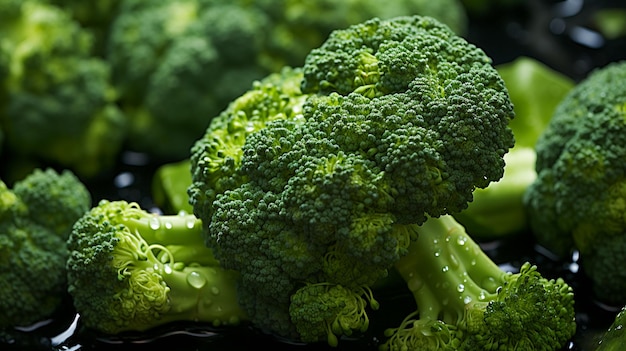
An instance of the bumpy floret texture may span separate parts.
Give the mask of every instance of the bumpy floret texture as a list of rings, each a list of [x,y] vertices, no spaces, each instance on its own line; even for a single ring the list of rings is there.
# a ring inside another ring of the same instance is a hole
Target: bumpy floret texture
[[[624,218],[626,191],[624,158],[626,141],[626,103],[624,99],[626,92],[626,63],[618,62],[597,70],[574,88],[557,108],[550,123],[536,144],[538,178],[525,193],[525,202],[529,210],[532,229],[539,243],[564,258],[574,250],[580,250],[582,266],[593,280],[596,292],[604,301],[621,302],[626,301],[626,291],[620,282],[625,281],[621,271],[614,269],[626,262],[626,245],[623,234],[626,225]]]
[[[66,295],[65,261],[67,257],[66,240],[73,224],[91,205],[91,198],[86,188],[73,173],[66,171],[60,173],[50,169],[44,171],[38,169],[23,179],[15,183],[12,189],[0,180],[0,272],[0,289],[2,298],[0,298],[0,328],[11,326],[27,326],[51,316],[60,306]]]
[[[241,302],[255,323],[285,337],[302,337],[290,321],[289,298],[305,282],[338,284],[365,301],[368,286],[387,274],[387,270],[406,250],[412,233],[398,229],[397,223],[423,223],[426,213],[434,216],[465,207],[475,187],[483,187],[502,176],[504,153],[513,145],[513,137],[507,126],[514,114],[503,83],[483,52],[456,35],[447,27],[429,17],[398,17],[385,21],[377,19],[334,32],[321,47],[312,51],[301,71],[300,91],[293,84],[300,69],[271,77],[232,103],[222,116],[210,125],[204,137],[196,142],[191,155],[193,182],[189,192],[195,213],[207,224],[207,243],[212,244],[222,265],[242,272]],[[307,335],[307,341],[328,338],[324,335]],[[308,330],[329,329],[312,325]]]

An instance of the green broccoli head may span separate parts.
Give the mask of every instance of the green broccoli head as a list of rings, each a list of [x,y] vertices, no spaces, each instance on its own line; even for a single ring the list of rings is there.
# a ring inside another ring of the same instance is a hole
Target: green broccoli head
[[[203,322],[217,326],[238,324],[247,318],[236,301],[235,285],[237,273],[222,269],[210,250],[204,246],[200,233],[202,223],[192,215],[180,215],[160,216],[148,213],[135,203],[102,200],[98,205],[76,221],[68,240],[69,257],[67,263],[69,292],[86,327],[105,333],[117,333],[125,331],[142,331],[174,321]]]
[[[25,1],[11,11],[3,11],[0,29],[2,55],[8,58],[2,61],[9,66],[0,69],[7,72],[2,82],[5,102],[0,110],[0,124],[6,134],[7,148],[20,157],[32,157],[52,162],[86,176],[93,176],[111,166],[121,146],[125,131],[125,120],[115,104],[115,93],[110,84],[109,67],[104,61],[92,55],[93,37],[60,8],[40,1]],[[1,6],[10,6],[10,2]]]
[[[38,170],[15,183],[12,189],[0,180],[0,270],[2,271],[1,288],[3,298],[0,299],[0,328],[15,326],[27,326],[51,316],[60,306],[66,295],[66,284],[65,263],[67,256],[66,240],[74,222],[88,210],[91,205],[91,199],[84,185],[70,171],[58,172],[48,169],[44,171]]]
[[[552,351],[560,350],[575,333],[576,329],[573,289],[561,278],[547,279],[538,272],[536,266],[526,262],[517,273],[505,272],[490,259],[451,215],[445,215],[438,218],[430,218],[416,229],[419,238],[410,245],[408,254],[398,261],[395,266],[415,298],[417,309],[406,317],[397,328],[390,328],[385,331],[387,339],[381,348],[387,350],[538,350]]]
[[[299,330],[318,331],[317,340],[333,340],[349,332],[334,328],[330,337],[326,323],[313,325],[313,321],[329,323],[326,317],[296,318],[289,313],[305,308],[289,309],[290,297],[304,284],[329,284],[357,296],[388,273],[388,269],[405,254],[416,233],[404,227],[406,223],[421,224],[428,215],[435,216],[465,207],[475,189],[501,177],[504,165],[502,157],[513,144],[513,136],[507,125],[514,114],[504,84],[484,53],[456,35],[446,26],[430,18],[415,16],[386,20],[375,19],[333,33],[321,47],[311,52],[303,68],[286,70],[257,83],[254,88],[234,101],[209,127],[192,149],[192,183],[189,192],[194,211],[206,224],[205,237],[223,266],[241,272],[241,302],[255,324],[285,337],[300,338]],[[308,341],[315,338],[312,331],[306,337]]]
[[[550,123],[536,144],[538,178],[527,190],[524,200],[530,214],[531,226],[538,242],[561,257],[568,255],[574,250],[580,251],[582,266],[594,281],[596,292],[601,299],[612,302],[626,302],[626,295],[619,279],[608,277],[608,272],[615,273],[614,267],[626,261],[626,255],[617,248],[623,248],[623,234],[626,224],[623,217],[626,186],[624,182],[626,171],[622,161],[625,155],[622,145],[626,145],[626,103],[624,99],[626,92],[626,63],[618,62],[597,70],[576,86],[557,107]]]

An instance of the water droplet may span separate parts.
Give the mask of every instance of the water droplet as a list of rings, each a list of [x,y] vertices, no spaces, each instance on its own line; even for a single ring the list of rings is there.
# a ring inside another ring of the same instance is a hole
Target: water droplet
[[[471,303],[472,302],[472,298],[469,296],[465,296],[463,300],[464,304],[466,304],[466,305]]]
[[[220,293],[220,289],[218,287],[214,286],[210,288],[212,289],[210,290],[213,295],[219,295]]]
[[[199,289],[203,287],[207,282],[207,280],[201,275],[197,272],[193,271],[187,275],[187,282],[193,287]]]
[[[472,266],[475,266],[477,263],[475,259],[473,259],[470,261],[470,265]]]
[[[164,223],[165,228],[168,229],[172,229],[173,227],[173,226],[171,222],[168,221]]]
[[[151,217],[149,221],[149,225],[152,230],[156,230],[160,229],[161,225],[161,224],[159,220],[160,219],[155,216],[153,217]]]
[[[424,284],[422,280],[420,279],[412,279],[410,280],[409,280],[407,285],[410,291],[416,292],[422,288]]]
[[[457,238],[457,244],[461,246],[465,245],[467,241],[467,238],[462,236],[461,236]]]
[[[449,271],[449,267],[447,266],[443,266],[442,268],[442,272],[444,272],[444,273]]]
[[[465,288],[466,287],[462,284],[459,284],[457,287],[457,291],[461,293],[462,292],[464,292]]]
[[[164,272],[167,274],[171,274],[173,271],[172,267],[169,264],[165,264],[163,267]]]
[[[485,290],[481,290],[478,296],[479,301],[482,301],[486,300],[486,292]]]
[[[189,229],[193,229],[195,227],[196,223],[196,222],[195,218],[191,217],[186,221],[186,227]]]
[[[441,255],[441,251],[442,250],[439,249],[435,250],[434,255],[435,257],[439,257]]]

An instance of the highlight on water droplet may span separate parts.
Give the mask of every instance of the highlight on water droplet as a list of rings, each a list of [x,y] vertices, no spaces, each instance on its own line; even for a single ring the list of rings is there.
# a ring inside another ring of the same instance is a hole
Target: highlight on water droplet
[[[466,305],[471,303],[472,302],[472,298],[469,296],[465,296],[463,300],[464,304],[466,304]]]
[[[168,264],[164,264],[163,267],[164,273],[167,274],[171,274],[173,271],[172,267]]]
[[[149,226],[152,230],[156,230],[160,229],[161,225],[159,218],[155,216],[154,216],[149,219]]]
[[[189,285],[195,288],[199,289],[203,287],[207,282],[206,278],[202,276],[202,275],[195,271],[191,271],[187,276],[187,281]]]
[[[189,229],[193,229],[195,227],[196,223],[196,222],[195,218],[191,217],[186,220],[186,227]]]
[[[481,290],[478,296],[479,301],[485,301],[487,297],[486,292],[485,290]]]
[[[457,239],[457,244],[461,246],[464,246],[466,244],[467,240],[467,238],[462,236],[459,236]]]
[[[449,271],[449,266],[443,266],[442,268],[442,272],[444,272],[444,273]]]
[[[457,290],[459,293],[464,292],[465,288],[466,287],[462,284],[460,284],[457,286]]]

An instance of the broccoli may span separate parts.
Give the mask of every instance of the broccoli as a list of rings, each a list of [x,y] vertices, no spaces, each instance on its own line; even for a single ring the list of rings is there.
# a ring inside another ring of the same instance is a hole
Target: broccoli
[[[59,172],[49,168],[35,170],[24,178],[14,183],[11,189],[5,182],[0,180],[0,262],[2,299],[0,297],[0,329],[19,326],[27,326],[46,319],[59,309],[66,296],[66,285],[65,262],[68,254],[66,242],[74,222],[91,207],[91,195],[83,183],[69,169]]]
[[[515,117],[510,123],[515,139],[515,145],[504,157],[505,163],[504,176],[484,189],[476,189],[473,194],[473,201],[468,204],[468,208],[454,215],[474,239],[483,240],[491,240],[526,233],[529,229],[528,216],[522,200],[525,190],[536,178],[535,164],[536,160],[535,142],[549,123],[555,108],[574,85],[573,81],[568,77],[531,58],[522,56],[510,62],[498,65],[496,69],[504,81],[514,107]]]
[[[451,215],[444,215],[438,218],[429,218],[422,226],[409,225],[408,231],[414,231],[417,238],[409,245],[408,252],[394,266],[406,282],[415,299],[417,309],[403,320],[399,327],[387,329],[384,334],[390,338],[381,346],[383,350],[560,350],[575,333],[576,327],[573,290],[562,278],[548,279],[541,276],[536,265],[525,262],[517,273],[505,272],[490,259]]]
[[[590,277],[596,297],[606,303],[622,305],[626,302],[626,272],[616,268],[626,264],[626,238],[623,234],[626,227],[623,214],[624,210],[626,169],[623,160],[626,155],[626,119],[626,62],[615,62],[593,72],[573,88],[557,107],[548,126],[536,143],[537,160],[536,164],[537,178],[528,188],[523,199],[529,214],[531,229],[538,243],[561,258],[569,258],[573,251],[578,251],[580,267]]]
[[[626,323],[626,307],[622,306],[621,310],[617,313],[613,321],[607,330],[602,334],[594,351],[617,351],[622,350],[626,341],[626,331],[624,330],[624,326]]]
[[[252,6],[244,6],[238,1],[212,0],[174,0],[158,1],[126,0],[121,5],[112,23],[105,56],[112,67],[114,84],[120,92],[119,102],[129,119],[128,145],[131,149],[148,153],[160,159],[176,161],[189,156],[189,150],[194,141],[200,137],[207,126],[211,117],[219,113],[233,97],[237,96],[247,89],[253,80],[263,77],[266,73],[253,63],[262,45],[269,23],[264,13]]]
[[[11,152],[16,158],[34,158],[59,167],[71,169],[80,176],[91,177],[109,169],[113,164],[121,147],[125,134],[125,119],[115,103],[116,94],[111,85],[109,66],[105,61],[93,55],[92,49],[93,37],[86,31],[63,10],[46,2],[33,0],[20,1],[8,0],[0,3],[0,57],[0,64],[8,66],[0,68],[3,78],[0,84],[0,125],[6,136],[6,152]]]
[[[240,272],[239,300],[253,324],[263,330],[299,341],[338,344],[341,337],[355,335],[369,328],[369,311],[381,307],[371,288],[412,251],[412,241],[422,246],[416,228],[428,219],[463,210],[471,200],[473,191],[503,177],[504,155],[515,143],[508,123],[515,116],[505,85],[486,54],[434,19],[420,15],[383,20],[375,18],[332,33],[320,47],[311,51],[302,68],[285,69],[257,83],[212,121],[204,136],[193,145],[191,157],[192,183],[188,191],[195,214],[205,223],[204,238],[223,267]],[[514,335],[513,328],[496,329],[498,334],[486,334],[487,326],[471,336],[471,343],[480,343],[480,337],[525,342],[552,348],[571,332],[570,293],[544,296],[551,307],[561,304],[565,320],[556,324],[568,331],[550,330],[546,336]],[[521,319],[528,304],[541,303],[536,295],[540,284],[546,292],[551,285],[538,277],[533,268],[526,268],[519,289],[530,289],[529,294],[503,293],[500,300],[523,295],[518,312]],[[421,250],[432,250],[428,256],[436,261],[436,252],[427,242]],[[472,258],[467,261],[451,262],[470,269]],[[497,275],[485,268],[484,277]],[[462,328],[462,320],[449,323]]]
[[[191,214],[159,215],[150,213],[131,202],[102,200],[75,222],[67,242],[69,253],[67,264],[68,291],[85,327],[107,334],[114,334],[126,331],[143,331],[175,321],[204,322],[217,326],[235,325],[246,320],[246,315],[238,305],[235,291],[238,272],[222,269],[210,250],[205,246],[201,234],[201,221]]]

